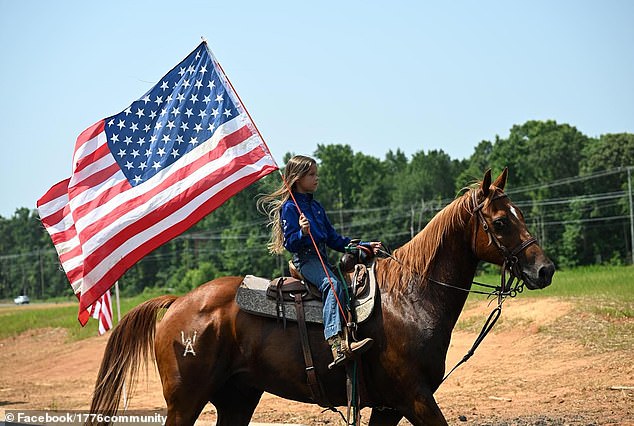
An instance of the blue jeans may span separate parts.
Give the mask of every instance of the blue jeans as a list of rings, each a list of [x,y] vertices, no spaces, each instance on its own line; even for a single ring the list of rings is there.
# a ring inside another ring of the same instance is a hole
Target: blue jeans
[[[302,256],[299,269],[302,275],[319,289],[322,295],[323,309],[324,335],[326,340],[340,332],[342,329],[342,316],[336,299],[331,289],[331,285],[319,259],[315,253],[307,256]],[[329,276],[336,291],[341,305],[345,310],[346,304],[346,296],[344,287],[331,269],[327,266]]]

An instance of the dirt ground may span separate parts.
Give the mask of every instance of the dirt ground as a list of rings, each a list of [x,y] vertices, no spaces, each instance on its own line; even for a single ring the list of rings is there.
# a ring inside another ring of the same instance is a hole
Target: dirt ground
[[[450,425],[634,425],[634,348],[630,347],[607,351],[596,350],[583,345],[577,339],[561,337],[543,330],[556,321],[576,321],[572,303],[556,299],[517,299],[505,303],[501,321],[468,363],[459,368],[437,391],[436,398]],[[0,341],[0,419],[4,419],[4,410],[87,409],[107,337],[96,337],[68,344],[63,329],[42,329]],[[313,425],[331,425],[342,424],[338,415],[315,406],[292,402],[265,393],[253,418],[253,422]],[[447,363],[450,368],[467,352],[490,308],[483,302],[468,305],[461,318],[461,324],[466,324],[454,332]],[[155,371],[150,371],[147,378],[142,377],[129,407],[132,410],[165,408],[159,380]],[[214,407],[208,404],[198,423],[212,425],[215,417]],[[367,424],[371,412],[365,408],[362,412],[362,424]],[[401,425],[410,424],[403,419]]]

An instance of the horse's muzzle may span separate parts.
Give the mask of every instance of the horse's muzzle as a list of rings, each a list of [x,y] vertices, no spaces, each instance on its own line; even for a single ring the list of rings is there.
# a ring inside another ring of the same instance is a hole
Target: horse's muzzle
[[[552,278],[555,272],[555,266],[552,261],[548,260],[528,270],[524,269],[523,272],[523,279],[528,289],[532,290],[545,288],[552,283]]]

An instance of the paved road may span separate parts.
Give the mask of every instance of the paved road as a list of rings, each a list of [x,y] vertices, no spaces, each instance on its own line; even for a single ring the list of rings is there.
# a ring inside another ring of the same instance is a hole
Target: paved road
[[[24,309],[35,308],[60,307],[67,306],[76,305],[79,303],[72,301],[67,302],[54,303],[34,302],[29,303],[31,304],[21,305],[17,305],[11,302],[0,302],[0,309],[5,308],[20,308]]]

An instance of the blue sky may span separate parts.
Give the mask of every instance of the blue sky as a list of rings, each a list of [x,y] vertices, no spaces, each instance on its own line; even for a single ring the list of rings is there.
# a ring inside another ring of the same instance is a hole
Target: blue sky
[[[96,121],[125,109],[198,45],[203,35],[240,95],[279,164],[287,151],[311,155],[319,144],[349,144],[353,149],[382,159],[387,151],[399,148],[408,155],[440,148],[454,158],[468,158],[479,141],[507,136],[511,126],[533,119],[552,119],[573,125],[588,136],[634,131],[634,1],[476,1],[430,2],[325,1],[315,2],[114,1],[106,2],[66,1],[60,2],[0,0],[0,78],[1,216],[8,217],[19,207],[34,208],[37,199],[53,184],[69,176],[74,142],[79,133]]]

